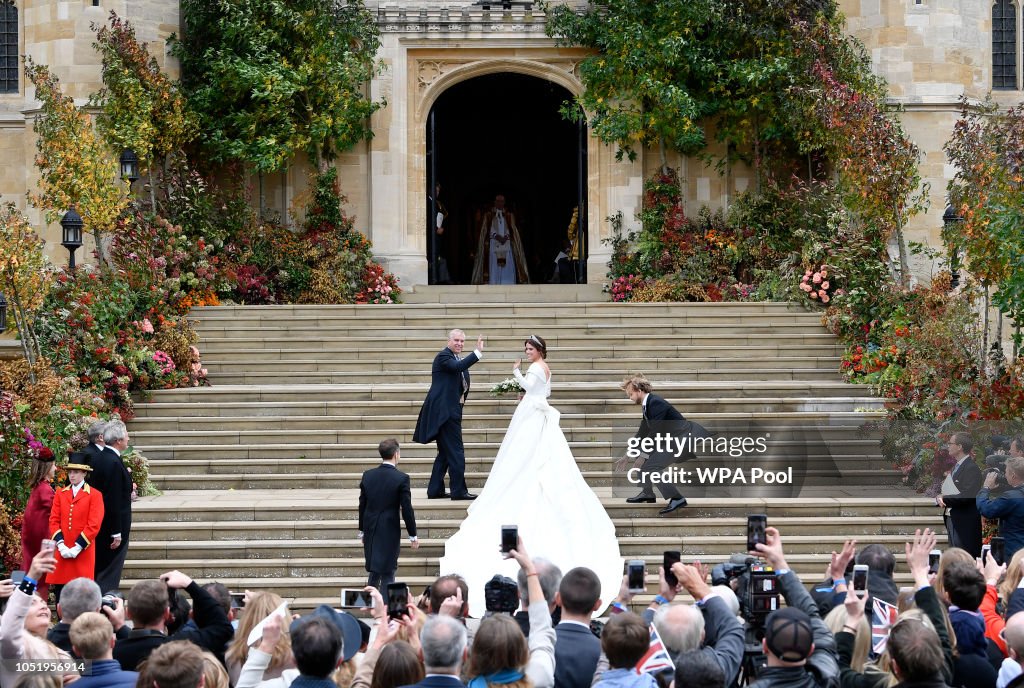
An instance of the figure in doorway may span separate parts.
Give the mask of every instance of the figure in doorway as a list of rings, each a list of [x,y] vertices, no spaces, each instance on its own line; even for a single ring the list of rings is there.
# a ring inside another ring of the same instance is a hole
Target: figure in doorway
[[[504,284],[529,283],[526,260],[513,213],[505,208],[505,197],[500,194],[495,197],[494,206],[484,216],[480,232],[472,280],[472,284]]]
[[[435,191],[432,196],[428,195],[428,226],[432,228],[435,235],[432,239],[428,233],[428,252],[433,252],[435,269],[433,278],[435,284],[452,284],[446,257],[447,253],[446,248],[447,240],[445,223],[448,217],[448,212],[440,197],[442,188],[439,181],[435,186]]]

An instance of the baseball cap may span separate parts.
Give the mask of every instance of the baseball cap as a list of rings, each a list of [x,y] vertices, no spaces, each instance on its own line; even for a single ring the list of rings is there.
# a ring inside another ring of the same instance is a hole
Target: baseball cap
[[[778,658],[787,662],[799,662],[807,659],[811,652],[813,641],[813,634],[810,617],[804,612],[796,608],[786,607],[772,613],[766,620],[765,639],[767,647]]]
[[[342,661],[348,661],[358,652],[362,644],[363,635],[360,626],[360,622],[353,616],[345,612],[335,610],[328,605],[320,605],[309,615],[296,620],[292,622],[290,629],[294,629],[297,623],[309,616],[319,616],[325,618],[338,627],[342,634],[343,642]]]

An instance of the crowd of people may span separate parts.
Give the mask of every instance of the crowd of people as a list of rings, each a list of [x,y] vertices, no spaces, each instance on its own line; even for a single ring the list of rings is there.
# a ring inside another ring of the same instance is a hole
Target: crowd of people
[[[895,583],[896,556],[877,543],[858,550],[854,540],[833,554],[824,582],[809,589],[787,563],[780,531],[770,527],[729,584],[711,585],[708,568],[695,561],[658,569],[658,593],[646,608],[638,609],[626,577],[606,616],[596,621],[593,613],[605,607],[597,574],[582,566],[563,572],[547,560],[531,557],[522,539],[506,556],[518,565],[518,610],[506,609],[488,593],[488,613],[470,616],[468,583],[455,573],[440,577],[417,599],[411,597],[396,611],[373,586],[364,590],[371,603],[362,618],[324,605],[304,616],[289,616],[281,598],[272,592],[247,592],[242,608],[233,607],[229,590],[217,581],[201,585],[179,570],[136,583],[124,599],[104,594],[92,578],[76,578],[63,585],[54,626],[49,606],[37,593],[38,582],[58,566],[56,552],[45,548],[35,555],[21,584],[0,588],[6,604],[0,623],[0,684],[4,688],[55,688],[72,681],[82,688],[360,688],[692,688],[726,688],[743,684],[760,688],[1008,688],[1024,680],[1024,549],[1005,566],[989,555],[983,563],[958,547],[945,550],[937,564],[929,560],[937,539],[930,530],[918,531],[904,549],[913,587],[899,589]],[[778,594],[785,604],[766,609],[751,608],[750,573],[755,562],[773,581],[762,588]],[[24,660],[51,660],[51,672],[33,672]],[[855,586],[850,571],[868,568],[863,586]]]

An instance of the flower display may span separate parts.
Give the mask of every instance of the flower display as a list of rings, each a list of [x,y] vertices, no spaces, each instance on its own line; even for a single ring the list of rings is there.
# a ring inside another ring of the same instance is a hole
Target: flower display
[[[805,271],[798,288],[805,293],[810,300],[816,301],[822,304],[826,304],[830,302],[832,298],[832,294],[830,290],[832,286],[828,278],[829,274],[827,266],[821,265],[817,270],[808,269]]]
[[[524,391],[519,382],[514,377],[503,380],[492,386],[489,392],[490,395],[496,397],[511,395],[522,394]]]

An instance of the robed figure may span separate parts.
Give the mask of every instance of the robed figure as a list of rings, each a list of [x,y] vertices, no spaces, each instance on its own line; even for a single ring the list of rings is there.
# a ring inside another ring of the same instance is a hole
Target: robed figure
[[[472,279],[472,284],[529,284],[526,260],[514,214],[505,207],[505,198],[499,194],[495,199],[494,207],[485,214],[481,226]]]

